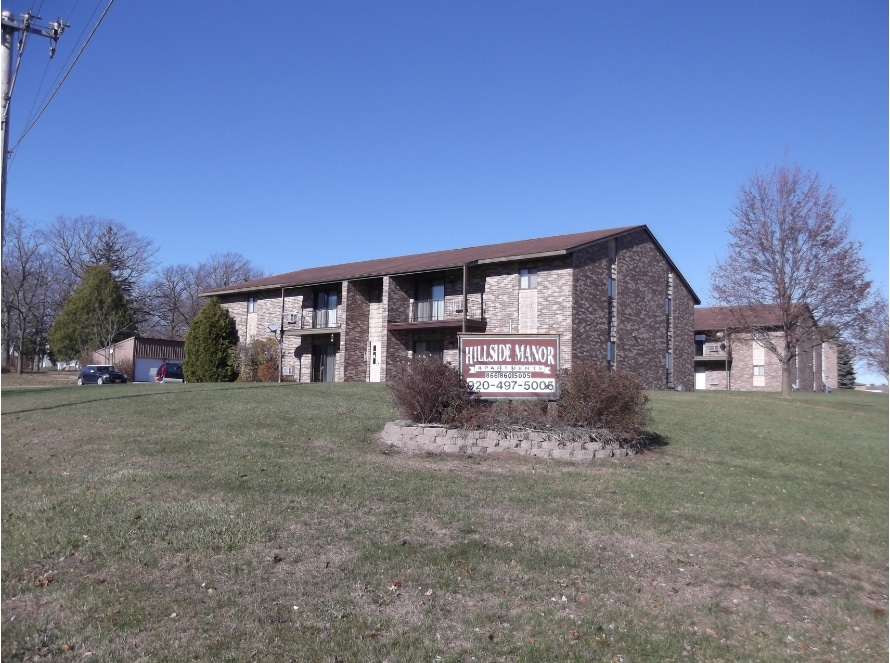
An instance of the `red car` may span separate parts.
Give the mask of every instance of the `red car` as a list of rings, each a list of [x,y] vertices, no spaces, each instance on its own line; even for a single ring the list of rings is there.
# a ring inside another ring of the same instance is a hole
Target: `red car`
[[[164,363],[157,369],[156,380],[159,383],[184,383],[185,381],[182,366],[181,364],[173,363]]]

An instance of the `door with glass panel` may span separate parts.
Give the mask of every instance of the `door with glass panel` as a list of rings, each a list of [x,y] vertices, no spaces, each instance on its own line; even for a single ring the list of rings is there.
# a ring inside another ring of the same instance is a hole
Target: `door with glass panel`
[[[312,349],[312,367],[311,382],[335,382],[335,376],[336,344],[324,344],[314,345]]]
[[[339,295],[338,290],[329,290],[327,291],[317,291],[315,299],[315,307],[313,325],[314,328],[329,328],[338,327],[337,310]]]
[[[431,321],[444,319],[444,302],[445,298],[444,293],[444,280],[428,280],[418,282],[417,287],[415,305],[415,322]]]

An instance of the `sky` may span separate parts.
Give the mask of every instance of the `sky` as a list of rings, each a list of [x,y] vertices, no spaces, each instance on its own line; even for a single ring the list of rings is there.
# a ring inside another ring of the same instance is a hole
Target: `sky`
[[[82,215],[113,219],[155,243],[159,266],[200,263],[214,253],[239,252],[270,275],[316,266],[646,223],[705,305],[710,301],[710,271],[727,246],[726,228],[740,188],[752,175],[785,163],[813,171],[838,192],[878,289],[888,292],[888,5],[884,0],[623,1],[523,0],[339,1],[121,0],[115,2],[43,115],[20,143],[19,138],[86,40],[109,0],[7,0],[2,5],[16,15],[33,6],[46,23],[60,17],[70,24],[50,61],[46,38],[30,38],[22,58],[12,100],[7,207],[38,223]]]

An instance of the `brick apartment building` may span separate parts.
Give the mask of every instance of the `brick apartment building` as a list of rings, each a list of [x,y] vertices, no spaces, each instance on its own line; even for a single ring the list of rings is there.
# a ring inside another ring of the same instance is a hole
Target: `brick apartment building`
[[[695,309],[695,389],[751,391],[782,391],[782,367],[777,357],[755,338],[761,334],[779,338],[780,312],[776,306],[747,307],[743,315],[734,307],[703,307]],[[814,338],[798,346],[796,360],[792,368],[791,383],[801,391],[821,391],[824,387],[837,388],[837,348],[835,344]]]
[[[248,343],[258,338],[279,338],[283,350],[282,374],[295,381],[385,381],[389,368],[415,355],[430,353],[458,366],[458,333],[535,334],[560,334],[560,365],[566,369],[574,363],[603,363],[637,375],[649,389],[694,388],[693,310],[699,298],[645,225],[626,227],[298,270],[203,293],[218,298],[236,322],[240,343]]]

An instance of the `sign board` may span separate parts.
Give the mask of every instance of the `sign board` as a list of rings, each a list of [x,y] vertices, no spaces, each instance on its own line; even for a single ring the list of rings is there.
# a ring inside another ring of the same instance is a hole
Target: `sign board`
[[[471,391],[486,399],[520,399],[525,398],[558,399],[559,357],[559,335],[481,334],[460,334],[459,339],[461,374]]]

